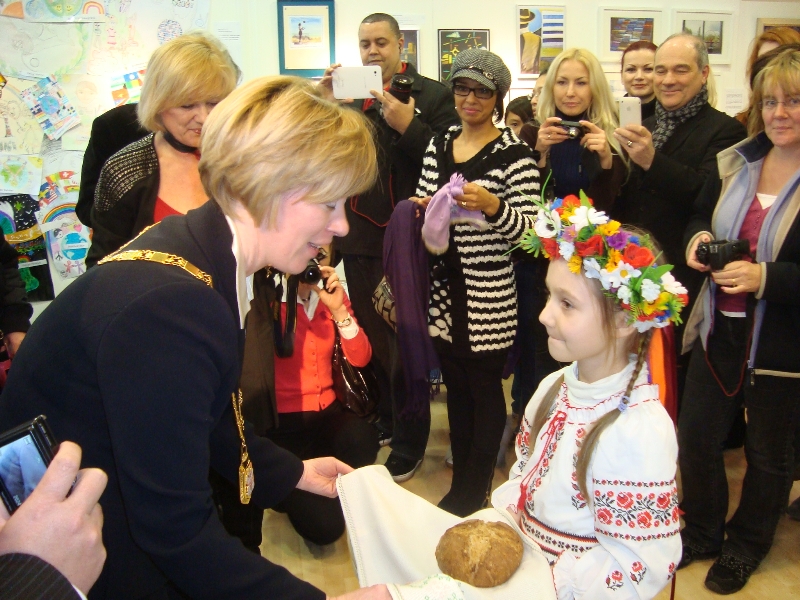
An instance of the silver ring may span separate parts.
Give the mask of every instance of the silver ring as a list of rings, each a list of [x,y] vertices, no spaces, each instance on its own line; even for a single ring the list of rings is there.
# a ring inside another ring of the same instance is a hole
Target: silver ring
[[[551,139],[551,134],[547,134],[547,139]]]
[[[466,201],[462,201],[462,207],[466,208],[467,206],[467,205]]]
[[[630,147],[632,147],[633,143],[631,140],[628,140],[627,142],[627,146]]]

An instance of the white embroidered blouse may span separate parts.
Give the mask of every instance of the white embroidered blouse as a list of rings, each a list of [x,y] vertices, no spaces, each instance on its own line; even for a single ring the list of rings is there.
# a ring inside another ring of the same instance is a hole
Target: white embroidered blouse
[[[509,481],[497,488],[492,497],[493,507],[519,515],[520,529],[538,544],[551,564],[558,599],[651,599],[670,581],[681,555],[681,545],[676,480],[677,443],[673,423],[659,401],[657,385],[649,384],[646,366],[639,375],[628,409],[601,435],[590,464],[588,490],[594,501],[588,506],[579,489],[576,476],[577,452],[592,423],[618,406],[634,367],[633,361],[622,371],[592,384],[579,382],[575,363],[545,378],[527,406],[516,444],[517,460],[511,470]],[[542,430],[533,434],[530,430],[537,408],[559,376],[565,375],[554,406]]]

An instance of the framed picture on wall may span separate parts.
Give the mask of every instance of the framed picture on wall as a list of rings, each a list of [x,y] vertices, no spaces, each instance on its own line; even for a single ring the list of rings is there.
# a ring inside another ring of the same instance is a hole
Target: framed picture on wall
[[[401,34],[404,40],[404,45],[403,50],[401,53],[401,60],[410,64],[420,73],[420,64],[419,39],[420,35],[418,30],[401,30]]]
[[[465,49],[477,48],[489,50],[489,29],[438,29],[439,51],[439,77],[441,82],[447,82],[450,76],[452,64],[457,54]]]
[[[520,32],[519,39],[519,69],[517,75],[519,79],[534,78],[542,71],[547,69],[553,60],[565,47],[565,6],[558,6],[521,5],[516,7],[516,20]]]
[[[306,0],[300,1],[278,0],[279,68],[281,74],[288,74],[306,77],[321,77],[328,66],[335,62],[334,49],[335,34],[334,7],[334,0]]]
[[[734,14],[727,12],[712,12],[679,10],[674,12],[672,28],[672,33],[685,32],[690,33],[704,40],[707,48],[710,64],[729,64],[731,60],[731,48],[734,42],[732,23]]]
[[[756,36],[761,35],[764,31],[778,27],[789,27],[794,29],[800,33],[800,19],[778,18],[773,18],[763,19],[759,18],[757,21],[757,25]]]
[[[661,43],[665,37],[663,12],[656,10],[644,10],[625,8],[600,8],[600,14],[599,31],[600,49],[598,57],[603,62],[618,62],[621,58],[622,52],[632,43],[638,41],[651,41],[657,45]]]

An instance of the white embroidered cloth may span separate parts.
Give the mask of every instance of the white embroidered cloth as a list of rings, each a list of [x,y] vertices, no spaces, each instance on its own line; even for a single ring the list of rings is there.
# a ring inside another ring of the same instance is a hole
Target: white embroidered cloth
[[[444,577],[435,577],[426,583],[421,580],[440,573],[434,553],[440,538],[447,529],[464,520],[444,511],[395,483],[383,465],[372,465],[338,478],[338,488],[347,528],[348,539],[359,583],[363,587],[381,583],[398,584],[389,586],[395,600],[443,600],[460,598],[459,590],[465,600],[521,599],[530,600],[555,600],[556,596],[550,566],[538,546],[522,535],[524,554],[521,566],[505,584],[491,588],[478,588]],[[491,507],[466,518],[506,522],[520,532],[512,520]]]

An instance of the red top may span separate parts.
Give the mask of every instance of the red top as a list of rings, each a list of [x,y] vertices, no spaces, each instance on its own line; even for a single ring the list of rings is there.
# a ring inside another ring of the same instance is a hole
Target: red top
[[[753,200],[743,221],[738,235],[738,239],[746,239],[750,242],[751,254],[754,254],[757,247],[759,235],[765,218],[771,207],[763,208],[757,196]],[[728,294],[719,289],[716,294],[715,305],[716,310],[728,313],[745,313],[747,293]],[[741,260],[748,262],[754,262],[750,256],[744,256]]]
[[[165,217],[173,215],[178,215],[183,214],[176,210],[165,202],[159,197],[157,197],[154,209],[153,222],[157,223],[164,219]]]
[[[278,413],[283,413],[307,411],[319,411],[330,405],[336,398],[333,388],[332,367],[332,357],[335,338],[331,311],[320,301],[312,320],[309,320],[302,306],[298,304],[296,330],[293,356],[286,358],[275,356],[275,383]],[[359,328],[357,335],[349,340],[341,336],[343,352],[353,366],[362,367],[369,363],[372,353],[370,344],[363,328]],[[345,294],[344,304],[355,321],[349,300]],[[286,303],[282,303],[281,308],[282,316],[285,321]]]

